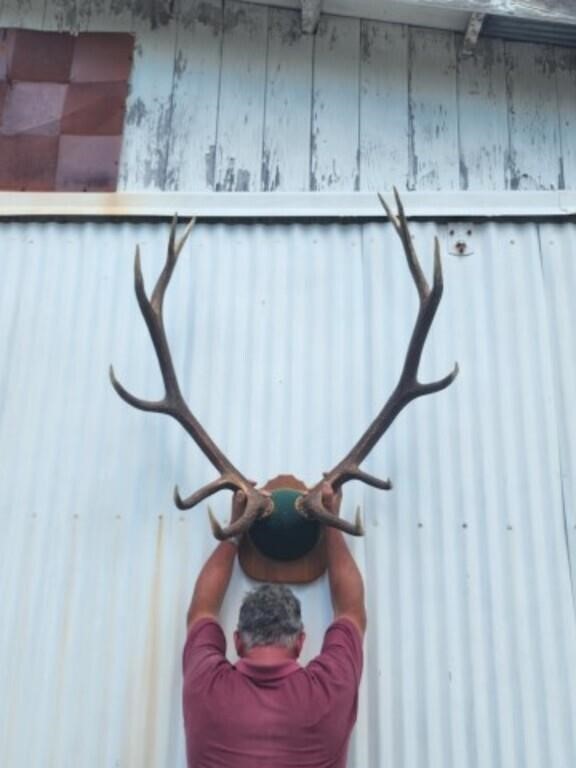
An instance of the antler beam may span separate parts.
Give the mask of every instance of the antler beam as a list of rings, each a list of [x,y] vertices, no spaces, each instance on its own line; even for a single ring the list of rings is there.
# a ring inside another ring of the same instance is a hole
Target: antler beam
[[[393,486],[389,480],[381,480],[360,470],[360,466],[403,408],[414,399],[443,390],[451,384],[458,374],[458,365],[446,376],[436,381],[424,384],[420,383],[417,378],[422,352],[442,296],[443,284],[439,242],[435,237],[433,284],[430,288],[417,257],[410,234],[404,208],[395,187],[394,193],[398,214],[393,213],[382,196],[378,197],[402,243],[409,269],[417,289],[420,305],[403,366],[397,385],[382,409],[348,454],[332,469],[304,496],[300,498],[297,505],[300,512],[304,515],[354,535],[362,535],[363,531],[358,512],[353,525],[328,513],[322,505],[322,484],[327,481],[336,492],[349,480],[358,480],[376,488],[387,490]]]
[[[214,535],[221,540],[239,535],[248,529],[257,518],[272,514],[273,504],[269,494],[256,490],[254,482],[249,480],[235,467],[214,442],[189,409],[181,393],[171,356],[163,319],[163,307],[164,295],[177,262],[178,257],[195,223],[195,218],[189,222],[179,240],[176,240],[177,216],[172,221],[165,263],[149,300],[146,294],[141,267],[139,246],[135,249],[134,282],[137,301],[149,331],[164,382],[165,394],[161,400],[151,401],[137,398],[125,389],[116,378],[112,366],[110,366],[110,377],[113,387],[121,398],[137,409],[170,415],[180,423],[213,465],[220,473],[220,477],[206,485],[185,499],[181,497],[178,488],[174,488],[174,502],[179,509],[189,509],[210,496],[224,489],[243,492],[246,497],[246,506],[242,516],[225,528],[221,527],[210,513],[210,519]]]

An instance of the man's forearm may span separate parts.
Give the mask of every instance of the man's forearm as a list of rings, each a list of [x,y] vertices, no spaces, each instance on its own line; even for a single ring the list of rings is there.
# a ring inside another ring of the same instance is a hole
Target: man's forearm
[[[334,528],[326,528],[326,535],[328,573],[333,607],[335,616],[347,616],[355,620],[362,632],[366,625],[366,616],[364,602],[364,588],[362,576],[349,550],[342,533]]]
[[[220,610],[230,580],[238,546],[228,540],[219,544],[204,565],[197,579],[187,616],[188,624],[203,616],[217,616]]]

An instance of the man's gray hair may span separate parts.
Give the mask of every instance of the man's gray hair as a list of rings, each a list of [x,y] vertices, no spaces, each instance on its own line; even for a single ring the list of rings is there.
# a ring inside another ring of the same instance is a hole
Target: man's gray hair
[[[249,650],[256,646],[276,645],[277,646],[292,647],[303,627],[300,602],[293,592],[286,586],[274,584],[264,584],[254,589],[245,595],[239,612],[238,629],[245,649]]]

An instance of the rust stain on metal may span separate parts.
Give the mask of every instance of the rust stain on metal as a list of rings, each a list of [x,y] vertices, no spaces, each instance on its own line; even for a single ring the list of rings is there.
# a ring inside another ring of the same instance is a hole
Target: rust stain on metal
[[[155,745],[157,726],[158,679],[160,616],[163,568],[163,542],[164,538],[163,517],[159,515],[155,546],[154,572],[150,597],[148,619],[148,636],[149,640],[146,651],[145,672],[147,680],[147,693],[145,717],[145,727],[144,731],[147,735],[147,753],[151,759],[155,752]]]

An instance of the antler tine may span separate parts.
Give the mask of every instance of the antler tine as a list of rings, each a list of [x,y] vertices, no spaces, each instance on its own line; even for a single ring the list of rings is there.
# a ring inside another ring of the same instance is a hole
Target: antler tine
[[[180,239],[176,239],[178,219],[175,214],[172,222],[164,266],[156,282],[151,298],[147,297],[142,273],[139,246],[136,247],[134,267],[134,284],[137,301],[147,326],[157,357],[165,388],[164,398],[154,401],[138,398],[126,390],[115,377],[114,368],[110,365],[110,377],[113,387],[121,398],[134,407],[145,411],[163,413],[171,416],[182,425],[220,474],[220,478],[207,484],[186,499],[181,498],[177,488],[174,494],[175,504],[182,509],[189,509],[210,496],[224,489],[241,490],[246,494],[247,502],[244,515],[231,526],[225,529],[219,528],[219,539],[236,535],[239,530],[246,530],[257,517],[272,513],[272,503],[269,497],[253,488],[255,484],[242,475],[217,446],[189,409],[181,393],[174,367],[166,334],[162,312],[165,292],[177,262],[178,257],[195,223],[195,218],[188,223]]]
[[[299,499],[298,508],[302,514],[355,535],[360,535],[362,531],[357,518],[356,524],[343,526],[342,521],[326,512],[322,505],[321,486],[327,481],[335,491],[351,480],[355,479],[377,488],[388,489],[393,487],[389,480],[381,480],[360,470],[360,465],[371,451],[403,408],[415,398],[443,390],[450,385],[458,373],[458,364],[446,377],[422,385],[417,378],[419,365],[424,346],[442,296],[443,284],[439,240],[435,237],[434,254],[434,274],[432,290],[429,286],[417,256],[408,227],[407,218],[398,191],[393,188],[398,211],[397,216],[393,213],[382,196],[377,195],[402,243],[408,266],[418,292],[420,306],[408,347],[403,367],[396,387],[377,416],[347,455],[331,470],[324,475],[324,479],[317,484],[304,496]]]
[[[357,509],[354,523],[349,522],[328,512],[322,504],[322,484],[327,481],[330,482],[328,475],[325,480],[322,481],[315,486],[305,495],[298,498],[295,505],[297,510],[304,516],[313,519],[326,526],[336,528],[351,535],[358,536],[362,536],[364,532],[360,511],[361,510]]]
[[[417,287],[420,299],[423,300],[429,292],[429,287],[425,276],[418,259],[408,227],[407,221],[403,205],[396,187],[393,188],[398,211],[398,217],[394,215],[381,194],[378,192],[378,197],[386,212],[389,219],[393,225],[403,245],[410,270]]]
[[[209,520],[214,537],[221,541],[233,537],[240,536],[250,528],[254,522],[262,516],[262,513],[257,502],[253,499],[248,499],[244,513],[240,519],[223,528],[218,522],[214,516],[209,506],[208,510]]]
[[[172,221],[170,232],[165,265],[158,279],[151,298],[150,303],[153,307],[157,307],[161,312],[165,291],[171,277],[181,251],[196,222],[196,217],[193,217],[188,223],[179,241],[176,242],[177,215],[175,214]]]

